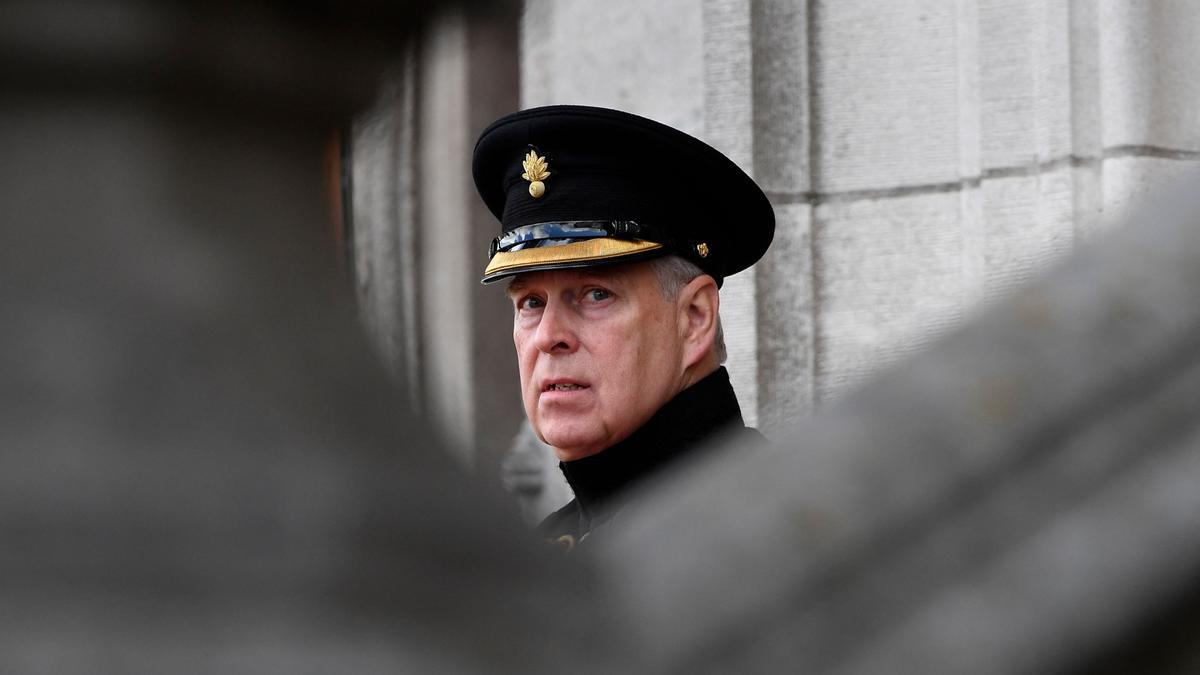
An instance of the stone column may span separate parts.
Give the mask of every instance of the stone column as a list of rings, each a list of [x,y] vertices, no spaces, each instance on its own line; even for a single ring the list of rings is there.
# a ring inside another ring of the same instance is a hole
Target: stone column
[[[776,215],[776,235],[771,247],[756,268],[757,338],[757,403],[760,425],[769,433],[810,413],[814,405],[815,331],[816,306],[813,292],[812,189],[810,88],[809,75],[811,64],[807,7],[780,0],[761,0],[751,3],[752,40],[753,134],[754,177],[772,201]]]
[[[439,12],[426,23],[416,46],[394,67],[372,109],[357,119],[353,141],[355,218],[352,226],[359,254],[355,271],[363,314],[378,350],[459,459],[490,479],[495,478],[502,457],[523,416],[509,329],[511,311],[502,290],[478,284],[489,240],[498,234],[498,226],[477,198],[470,175],[470,157],[476,136],[490,120],[517,108],[517,18],[511,2],[476,16],[451,9]]]

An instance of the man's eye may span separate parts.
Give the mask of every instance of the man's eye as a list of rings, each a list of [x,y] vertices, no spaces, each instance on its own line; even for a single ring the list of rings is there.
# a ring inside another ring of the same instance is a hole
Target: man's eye
[[[535,296],[527,296],[518,301],[518,309],[537,309],[542,307],[542,303],[541,299]]]
[[[604,289],[596,288],[588,290],[587,295],[588,299],[594,302],[599,302],[607,299],[611,297],[611,293]]]

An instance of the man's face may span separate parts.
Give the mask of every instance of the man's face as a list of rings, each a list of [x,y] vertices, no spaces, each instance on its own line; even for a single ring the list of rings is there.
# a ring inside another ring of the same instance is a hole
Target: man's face
[[[517,276],[508,288],[515,309],[513,334],[518,357],[523,401],[530,422],[542,440],[555,448],[560,459],[568,461],[594,454],[629,436],[684,387],[684,328],[676,301],[664,299],[650,263],[635,263],[612,267],[525,273]]]

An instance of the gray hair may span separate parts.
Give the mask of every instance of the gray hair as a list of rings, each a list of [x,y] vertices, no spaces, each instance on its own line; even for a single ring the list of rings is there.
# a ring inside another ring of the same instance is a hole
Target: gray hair
[[[677,255],[671,255],[654,259],[650,263],[659,283],[661,292],[664,298],[671,300],[677,299],[683,287],[699,276],[705,273],[695,264]],[[722,324],[718,313],[714,346],[720,364],[724,364],[727,357],[727,352],[724,340]]]

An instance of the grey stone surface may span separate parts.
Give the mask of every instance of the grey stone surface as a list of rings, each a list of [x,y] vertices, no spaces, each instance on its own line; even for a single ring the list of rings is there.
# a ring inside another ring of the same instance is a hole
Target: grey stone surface
[[[776,236],[771,248],[757,267],[758,304],[757,311],[761,319],[758,328],[758,423],[766,433],[793,423],[809,414],[813,410],[815,357],[814,302],[813,290],[811,206],[801,205],[776,206]]]
[[[813,65],[811,110],[817,124],[813,139],[817,163],[815,189],[824,192],[888,188],[959,180],[957,21],[955,4],[931,0],[885,4],[856,0],[813,3]]]
[[[933,594],[927,603],[905,618],[904,623],[861,646],[840,672],[947,672],[1000,673],[1061,671],[1093,660],[1086,655],[1103,651],[1126,640],[1139,617],[1155,615],[1160,604],[1170,604],[1195,574],[1200,552],[1195,536],[1200,506],[1194,486],[1200,475],[1200,440],[1194,430],[1175,430],[1165,445],[1135,466],[1109,477],[1079,504],[1022,532],[1019,542]],[[1064,473],[1100,464],[1094,457],[1117,437],[1136,446],[1138,438],[1164,433],[1164,427],[1192,414],[1199,393],[1194,370],[1179,383],[1130,413],[1120,423],[1079,440],[1072,452],[1080,456],[1055,469]],[[1026,499],[1023,509],[1057,487],[1046,480],[1028,486],[1012,500]],[[1148,662],[1131,668],[1162,672]],[[1015,512],[1019,505],[1011,503],[999,507]]]
[[[1138,208],[1150,205],[1174,181],[1194,170],[1196,165],[1194,160],[1133,155],[1116,155],[1103,160],[1103,207],[1107,223],[1114,224],[1122,217],[1137,212]]]
[[[812,210],[808,197],[811,187],[811,121],[808,97],[809,52],[806,8],[793,3],[774,1],[750,3],[752,51],[753,165],[755,179],[771,198],[776,212],[776,236],[771,248],[755,268],[757,423],[767,431],[806,415],[813,409],[815,357],[815,300],[813,296],[812,242],[811,231]]]
[[[1200,47],[1194,39],[1194,28],[1200,20],[1200,8],[1189,2],[1177,0],[1148,3],[1126,3],[1109,0],[1100,3],[1101,47],[1100,87],[1102,92],[1121,92],[1115,96],[1104,95],[1104,142],[1106,146],[1149,145],[1166,148],[1200,150],[1200,84],[1195,76],[1195,65],[1200,59]]]
[[[917,350],[960,320],[964,312],[963,289],[963,234],[960,226],[960,196],[955,191],[880,199],[822,204],[814,209],[813,232],[815,295],[817,310],[816,394],[818,403],[832,400],[883,366]]]
[[[702,133],[705,140],[723,153],[749,174],[753,174],[753,131],[754,117],[751,15],[749,3],[739,0],[705,0],[703,4],[704,74],[703,86],[704,102],[704,124]]]
[[[633,0],[617,0],[600,4],[586,0],[532,0],[525,3],[522,34],[522,68],[521,103],[523,107],[567,103],[609,106],[648,116],[694,134],[704,131],[704,51],[701,3],[690,0],[666,0],[650,3]]]
[[[955,3],[956,67],[957,103],[958,171],[961,179],[968,181],[972,177],[981,175],[983,162],[982,126],[984,118],[981,85],[981,80],[984,68],[982,51],[979,47],[982,29],[979,3],[974,0],[959,0]],[[964,193],[964,200],[975,202],[975,195]]]
[[[1072,150],[1076,157],[1098,157],[1103,143],[1103,113],[1100,70],[1103,56],[1102,51],[1104,45],[1100,38],[1101,18],[1097,0],[1071,0],[1068,6],[1068,27],[1070,43],[1070,97]],[[1110,24],[1106,24],[1110,30],[1116,28]]]
[[[805,6],[785,0],[763,0],[750,3],[753,101],[753,126],[752,133],[754,178],[767,193],[787,195],[794,199],[809,191],[811,186],[809,89],[809,55],[807,13]]]
[[[982,244],[985,272],[983,293],[987,300],[1026,282],[1071,251],[1074,244],[1074,187],[1070,166],[1029,176],[988,179],[981,184],[983,228],[979,234]]]
[[[1023,166],[1059,159],[1071,155],[1071,36],[1068,29],[1068,3],[1039,0],[986,0],[979,3],[978,58],[980,66],[981,134],[982,163],[984,168]]]
[[[1071,44],[1071,124],[1073,165],[1072,172],[1074,203],[1074,234],[1077,242],[1084,242],[1101,231],[1103,211],[1103,164],[1099,159],[1103,154],[1103,110],[1100,73],[1102,54],[1101,27],[1099,9],[1095,0],[1072,0],[1069,9],[1069,29]]]

